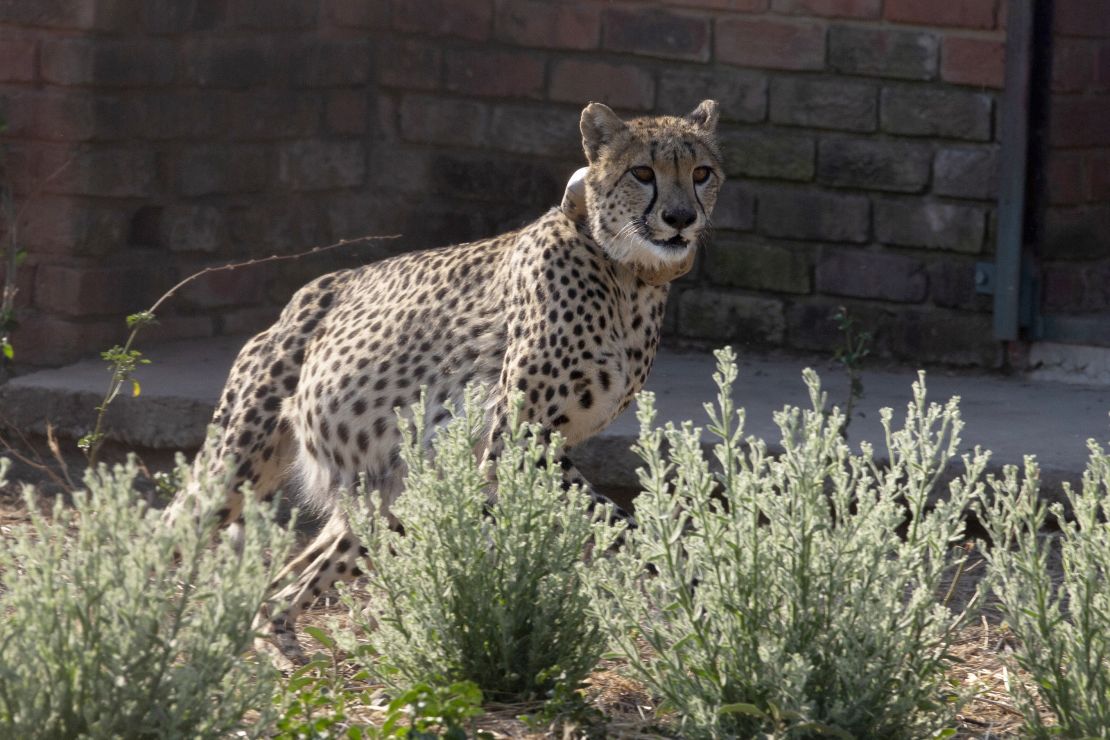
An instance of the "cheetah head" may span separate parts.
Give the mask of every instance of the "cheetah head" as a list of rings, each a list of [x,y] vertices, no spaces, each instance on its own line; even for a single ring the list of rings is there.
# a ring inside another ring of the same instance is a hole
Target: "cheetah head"
[[[593,236],[611,258],[637,271],[680,274],[690,267],[699,241],[705,235],[724,175],[716,135],[718,103],[706,99],[685,117],[661,116],[622,121],[608,106],[591,102],[582,112],[580,126],[589,167],[585,180],[586,219]]]

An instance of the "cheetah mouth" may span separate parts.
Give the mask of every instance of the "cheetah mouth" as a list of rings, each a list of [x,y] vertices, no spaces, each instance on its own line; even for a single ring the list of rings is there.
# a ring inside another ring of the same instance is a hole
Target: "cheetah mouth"
[[[679,235],[677,235],[665,240],[652,240],[654,244],[663,248],[678,250],[683,249],[688,246],[689,243],[687,239]]]

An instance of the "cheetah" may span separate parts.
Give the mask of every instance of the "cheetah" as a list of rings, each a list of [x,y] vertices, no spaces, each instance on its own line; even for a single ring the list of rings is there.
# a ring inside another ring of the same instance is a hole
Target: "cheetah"
[[[718,103],[707,99],[685,116],[647,117],[624,121],[604,104],[591,103],[581,112],[580,129],[587,163],[579,201],[568,188],[568,201],[518,230],[486,240],[417,252],[322,276],[298,291],[273,325],[248,341],[235,361],[212,421],[221,431],[216,446],[195,460],[213,481],[222,473],[228,479],[223,523],[236,526],[243,506],[241,485],[249,483],[254,496],[270,501],[283,483],[298,490],[301,505],[323,512],[326,522],[314,540],[286,566],[276,609],[265,617],[269,639],[294,663],[304,659],[293,630],[298,616],[335,583],[360,576],[359,561],[366,552],[349,529],[341,499],[364,475],[387,507],[402,491],[405,471],[399,456],[400,434],[394,408],[408,409],[426,388],[426,427],[444,423],[470,382],[490,387],[485,455],[495,456],[507,419],[509,395],[523,394],[523,418],[562,435],[568,450],[599,432],[626,408],[647,379],[658,346],[670,281],[688,270],[705,235],[724,175],[716,135]],[[559,458],[568,486],[579,483],[597,503],[609,501],[592,490],[568,457]],[[171,518],[189,507],[183,492],[170,507]]]

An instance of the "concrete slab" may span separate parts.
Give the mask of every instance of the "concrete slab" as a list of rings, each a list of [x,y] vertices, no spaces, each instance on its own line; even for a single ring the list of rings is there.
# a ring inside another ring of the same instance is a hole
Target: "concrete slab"
[[[934,371],[927,378],[930,399],[941,401],[958,394],[966,425],[963,448],[969,450],[977,444],[994,452],[994,464],[1020,464],[1024,454],[1036,455],[1042,466],[1046,487],[1058,490],[1060,480],[1078,480],[1087,460],[1086,439],[1110,440],[1110,385],[1079,385],[968,372]],[[200,443],[229,368],[244,337],[186,341],[149,348],[147,355],[153,362],[135,372],[143,390],[139,398],[121,397],[110,407],[106,430],[111,438],[133,447],[194,450]],[[65,436],[77,437],[90,429],[110,375],[100,360],[89,360],[71,366],[25,375],[0,388],[0,413],[21,429],[42,433],[48,420]],[[809,364],[821,374],[831,404],[842,405],[848,393],[844,371],[824,357],[740,354],[740,377],[733,392],[737,405],[747,409],[747,432],[774,443],[780,438],[771,416],[785,405],[809,405],[800,371]],[[701,426],[706,422],[702,404],[716,397],[712,378],[715,362],[709,353],[662,351],[647,386],[656,393],[660,421],[692,419]],[[631,408],[595,439],[573,453],[576,460],[593,482],[606,489],[635,488],[638,461],[629,450],[639,428]],[[863,372],[865,396],[857,405],[849,436],[854,445],[864,439],[883,450],[878,409],[892,406],[897,424],[903,417],[917,371],[912,368],[884,368]]]

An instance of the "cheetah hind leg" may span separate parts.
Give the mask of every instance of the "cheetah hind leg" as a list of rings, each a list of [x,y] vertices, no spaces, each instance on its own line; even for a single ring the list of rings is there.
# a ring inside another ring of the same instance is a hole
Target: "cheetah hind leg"
[[[307,657],[296,635],[296,624],[301,613],[311,607],[319,597],[339,583],[354,580],[363,574],[358,564],[367,552],[352,531],[343,512],[338,508],[333,511],[324,527],[312,542],[282,570],[273,585],[276,587],[292,578],[291,582],[277,593],[260,613],[256,626],[262,635],[255,648],[271,652],[274,646],[283,658],[294,665],[302,665],[307,662]]]

